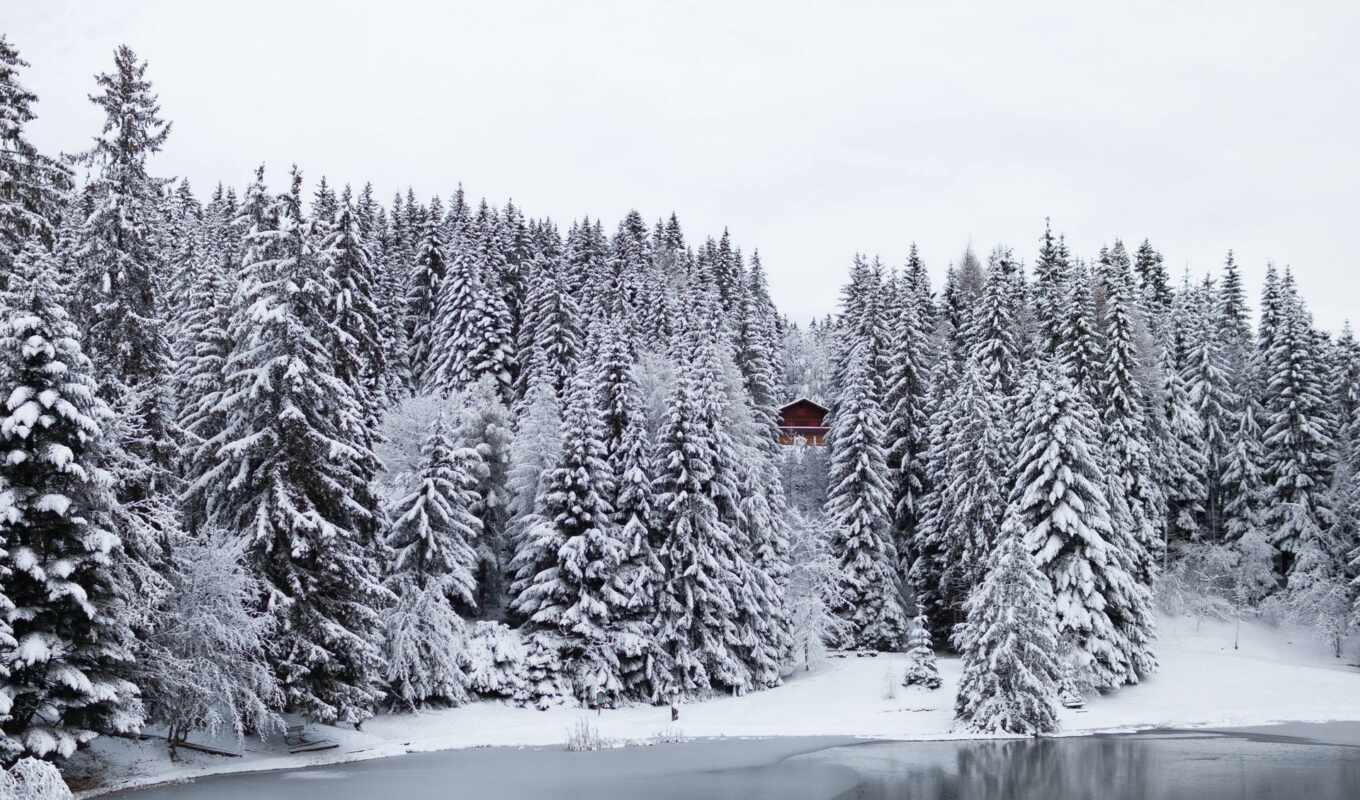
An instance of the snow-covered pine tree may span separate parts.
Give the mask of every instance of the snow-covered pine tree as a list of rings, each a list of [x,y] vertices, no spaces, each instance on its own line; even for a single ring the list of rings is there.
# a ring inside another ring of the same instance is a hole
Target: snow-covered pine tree
[[[1105,459],[1114,491],[1128,503],[1130,530],[1126,532],[1131,539],[1131,557],[1136,567],[1134,576],[1142,586],[1150,587],[1160,561],[1163,544],[1162,487],[1153,469],[1144,410],[1146,405],[1138,378],[1140,367],[1137,345],[1137,304],[1131,275],[1125,262],[1107,264],[1103,279],[1105,290],[1105,370],[1101,384],[1102,410],[1101,429]]]
[[[514,364],[512,320],[504,300],[488,281],[495,270],[495,262],[484,263],[482,250],[493,245],[463,241],[456,247],[437,298],[432,341],[439,342],[439,348],[431,354],[425,370],[424,387],[445,395],[466,389],[484,375],[491,375],[504,401],[512,397]],[[495,227],[489,217],[482,225]]]
[[[9,40],[0,33],[0,175],[4,176],[0,181],[0,291],[5,290],[14,262],[28,237],[35,236],[49,249],[55,245],[63,192],[70,184],[69,169],[56,160],[43,155],[26,139],[24,127],[36,117],[33,107],[38,98],[20,82],[20,70],[29,66]]]
[[[477,543],[480,565],[477,577],[479,610],[483,616],[493,616],[513,598],[507,595],[504,576],[514,554],[514,545],[507,531],[511,496],[507,480],[513,436],[513,416],[503,401],[500,384],[490,376],[483,376],[451,401],[464,406],[457,438],[465,446],[475,449],[482,460],[477,472],[475,513],[481,521],[481,536]]]
[[[1230,410],[1234,416],[1241,413],[1243,398],[1251,392],[1251,364],[1254,344],[1246,298],[1246,293],[1239,270],[1231,249],[1226,256],[1221,278],[1217,283],[1217,294],[1215,298],[1215,319],[1218,341],[1222,351],[1223,367],[1228,379],[1230,402]]]
[[[1265,362],[1267,381],[1264,478],[1267,495],[1267,521],[1274,545],[1287,554],[1296,552],[1306,524],[1322,532],[1330,529],[1333,514],[1327,505],[1326,491],[1329,481],[1333,443],[1328,436],[1328,411],[1325,390],[1321,383],[1324,373],[1310,315],[1296,291],[1287,269],[1281,288],[1280,315]]]
[[[652,497],[653,463],[652,443],[640,386],[634,372],[629,345],[615,324],[607,323],[599,330],[598,383],[599,403],[604,415],[603,442],[616,493],[609,499],[620,538],[627,551],[615,577],[619,592],[626,598],[620,635],[620,663],[627,691],[633,696],[656,700],[655,689],[662,683],[663,660],[651,632],[663,570],[657,556],[656,509]]]
[[[903,685],[909,687],[918,685],[930,690],[938,689],[942,684],[935,658],[928,621],[924,613],[918,613],[911,623],[907,644],[907,665]]]
[[[376,287],[377,280],[368,233],[362,226],[350,189],[346,185],[332,213],[334,221],[327,226],[329,231],[320,245],[318,257],[334,290],[332,301],[333,318],[336,335],[333,345],[336,360],[335,375],[352,388],[363,410],[363,426],[359,432],[367,449],[372,450],[374,432],[378,429],[386,402],[385,379],[388,371]],[[378,470],[374,462],[373,475]]]
[[[533,273],[535,280],[529,291],[525,319],[520,329],[526,338],[532,332],[527,348],[520,351],[520,380],[527,387],[537,380],[546,379],[560,396],[564,393],[567,383],[575,373],[585,345],[581,314],[564,278],[565,262],[560,258],[542,259],[536,266]]]
[[[530,386],[521,404],[511,444],[507,482],[510,517],[513,531],[522,531],[526,522],[542,513],[541,495],[551,471],[556,468],[560,457],[562,415],[560,403],[551,383],[541,379]]]
[[[337,379],[328,345],[336,336],[331,310],[334,290],[317,258],[315,233],[301,215],[301,177],[294,171],[291,191],[279,195],[245,237],[246,252],[232,333],[235,346],[227,365],[228,389],[223,398],[224,429],[207,443],[220,458],[189,490],[203,495],[210,519],[248,540],[247,561],[267,586],[261,604],[276,617],[270,640],[270,658],[291,709],[320,721],[363,722],[380,696],[381,664],[378,611],[391,597],[379,582],[374,561],[379,510],[362,502],[370,496],[362,467],[372,456],[359,436],[363,411],[351,387]]]
[[[1229,419],[1236,404],[1225,368],[1226,362],[1214,311],[1214,288],[1207,281],[1198,289],[1193,322],[1190,326],[1188,362],[1185,366],[1184,375],[1190,404],[1196,411],[1200,421],[1201,441],[1205,459],[1205,474],[1201,536],[1214,541],[1222,538],[1222,473],[1228,447],[1228,429]]]
[[[517,575],[514,611],[525,619],[528,632],[546,631],[558,635],[575,694],[581,702],[592,708],[615,706],[621,699],[624,691],[615,638],[625,600],[614,585],[615,572],[624,559],[624,548],[615,531],[607,498],[613,495],[612,477],[604,456],[601,421],[596,399],[595,370],[585,366],[573,377],[565,404],[561,434],[562,459],[549,478],[543,494],[543,519],[525,538],[513,564]]]
[[[968,336],[972,344],[972,359],[981,371],[988,390],[1000,398],[1007,398],[1014,390],[1020,366],[1019,347],[1016,340],[1019,311],[1015,289],[1018,265],[1008,249],[999,248],[992,255],[978,303],[972,310],[969,326]]]
[[[386,543],[395,553],[386,585],[400,599],[385,615],[386,673],[390,693],[404,707],[416,708],[431,700],[457,704],[467,699],[463,649],[466,633],[459,609],[475,609],[477,555],[471,544],[479,538],[480,521],[470,510],[476,500],[474,468],[481,461],[475,451],[457,446],[444,419],[437,418],[422,446],[422,461],[414,490],[394,504],[394,521]]]
[[[904,643],[909,621],[901,601],[895,544],[891,532],[892,516],[888,469],[883,448],[884,430],[876,380],[870,362],[871,342],[865,338],[854,345],[827,441],[831,450],[830,487],[825,514],[834,527],[833,551],[840,557],[848,602],[838,610],[851,624],[844,642],[845,646],[897,651]]]
[[[1100,394],[1098,384],[1101,371],[1101,343],[1099,342],[1091,275],[1086,266],[1078,260],[1070,272],[1065,306],[1066,312],[1058,358],[1066,371],[1069,381],[1081,391],[1090,403],[1095,403]]]
[[[1134,268],[1138,275],[1141,301],[1140,305],[1151,317],[1160,317],[1169,311],[1173,300],[1173,293],[1170,287],[1169,274],[1164,264],[1162,255],[1152,247],[1149,240],[1145,239],[1141,244],[1135,254]]]
[[[481,522],[471,510],[476,501],[475,474],[481,460],[475,450],[458,445],[448,423],[442,417],[436,419],[422,445],[422,459],[414,490],[395,502],[391,510],[393,519],[386,541],[394,553],[390,569],[392,576],[423,586],[432,582],[438,585],[456,608],[475,609],[477,555],[472,545],[480,538]]]
[[[933,348],[927,325],[928,286],[917,285],[913,277],[920,259],[913,245],[890,310],[892,331],[888,378],[884,406],[886,413],[886,456],[891,478],[894,533],[899,562],[898,569],[902,577],[908,574],[913,545],[919,534],[924,498],[928,487],[926,469],[929,427],[928,402],[928,366]]]
[[[407,202],[408,225],[417,224],[420,230],[406,230],[415,243],[412,252],[414,260],[408,272],[406,295],[406,327],[408,343],[407,363],[413,377],[424,389],[431,389],[428,376],[434,360],[451,345],[440,328],[439,305],[441,296],[449,290],[448,283],[459,280],[459,275],[446,276],[452,270],[449,243],[445,241],[442,204],[437,196],[432,199],[428,209],[412,209],[413,202]],[[463,249],[460,243],[453,246],[458,253]],[[419,215],[411,218],[412,211]]]
[[[0,629],[0,731],[0,749],[7,760],[18,750],[40,757],[66,757],[101,733],[126,733],[141,727],[143,712],[136,687],[120,676],[133,656],[133,636],[116,562],[124,557],[111,513],[111,479],[102,466],[102,428],[112,414],[97,394],[91,364],[80,348],[78,330],[57,298],[62,295],[49,253],[33,235],[13,263],[0,333],[0,373],[8,384],[1,389],[7,398],[0,424],[0,444],[7,456],[0,461],[0,548],[7,552],[1,604],[7,613]]]
[[[923,550],[938,562],[933,572],[939,577],[932,593],[937,599],[937,624],[951,625],[962,621],[962,604],[984,576],[983,571],[996,537],[1006,505],[1006,471],[1010,444],[1001,400],[988,388],[989,381],[980,365],[971,362],[947,404],[937,413],[948,416],[944,470],[936,487],[938,509],[928,530]]]
[[[1076,646],[1098,687],[1111,689],[1138,679],[1132,658],[1141,642],[1131,642],[1125,627],[1143,630],[1149,624],[1146,592],[1138,587],[1129,571],[1132,559],[1121,549],[1111,522],[1106,492],[1109,483],[1101,460],[1093,410],[1069,382],[1063,369],[1048,359],[1038,361],[1023,390],[1016,418],[1018,447],[1006,520],[1021,537],[1052,584],[1059,632]]]
[[[236,260],[234,251],[225,249],[198,270],[187,311],[183,315],[180,326],[182,355],[176,366],[178,425],[184,437],[184,451],[180,457],[180,473],[188,484],[192,484],[218,460],[216,449],[205,445],[220,433],[224,425],[223,412],[219,405],[224,394],[227,375],[226,366],[234,345],[231,335],[232,301]],[[186,508],[188,526],[196,531],[205,521],[205,511],[197,499],[191,499]]]
[[[1068,293],[1067,288],[1069,257],[1061,236],[1054,237],[1050,221],[1046,217],[1044,230],[1034,268],[1035,278],[1035,315],[1039,338],[1038,348],[1041,352],[1048,355],[1057,355],[1062,347],[1066,326],[1065,299]]]
[[[156,468],[151,485],[134,487],[122,500],[137,501],[164,488],[175,452],[170,351],[159,293],[163,256],[157,244],[163,181],[148,174],[148,159],[162,148],[171,126],[161,118],[158,101],[146,76],[147,66],[125,44],[114,51],[114,71],[95,76],[100,92],[90,99],[105,115],[103,127],[92,148],[80,156],[80,161],[96,169],[86,192],[93,206],[79,233],[78,257],[81,271],[81,297],[86,298],[84,347],[99,371],[101,396],[139,418],[146,440],[124,443]]]
[[[1258,420],[1263,414],[1255,397],[1248,397],[1245,403],[1225,461],[1223,483],[1228,501],[1224,509],[1224,523],[1226,536],[1233,541],[1259,525],[1265,488],[1262,478],[1262,470],[1265,459],[1262,446],[1262,432]]]
[[[1055,732],[1058,728],[1056,696],[1060,670],[1060,638],[1054,622],[1057,611],[1052,586],[1032,557],[1019,507],[1012,507],[1003,526],[1002,538],[989,557],[985,580],[966,602],[967,620],[955,633],[955,645],[964,658],[955,709],[956,719],[971,732],[1031,735]]]
[[[1176,364],[1172,346],[1163,347],[1159,364],[1162,377],[1162,416],[1167,429],[1166,451],[1163,460],[1167,513],[1167,539],[1196,540],[1200,537],[1199,519],[1203,512],[1204,483],[1207,470],[1207,460],[1202,443],[1202,425],[1189,397],[1182,375]]]
[[[655,451],[654,488],[658,529],[666,532],[658,556],[663,568],[664,583],[659,591],[655,633],[666,669],[655,692],[657,698],[667,702],[706,694],[724,676],[736,673],[735,658],[728,648],[728,634],[736,609],[732,594],[733,572],[722,556],[731,548],[732,532],[720,516],[711,485],[715,477],[715,443],[703,416],[699,367],[685,362],[668,403],[668,417],[660,432]]]

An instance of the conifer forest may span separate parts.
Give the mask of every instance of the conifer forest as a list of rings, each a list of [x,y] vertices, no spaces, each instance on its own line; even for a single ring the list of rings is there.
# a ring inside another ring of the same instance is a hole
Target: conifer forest
[[[481,199],[502,189],[456,184],[431,197],[397,186],[330,182],[324,163],[268,164],[205,187],[161,172],[157,153],[180,132],[158,98],[156,69],[122,45],[87,87],[103,121],[81,153],[44,152],[26,131],[45,105],[84,100],[34,96],[21,41],[0,36],[0,737],[0,766],[66,763],[101,739],[153,734],[170,750],[196,740],[282,737],[291,724],[362,731],[367,720],[496,701],[534,714],[561,707],[597,711],[649,706],[679,717],[708,700],[772,692],[835,659],[904,654],[888,682],[948,706],[956,733],[1056,734],[1068,710],[1158,679],[1164,618],[1187,613],[1300,626],[1343,661],[1360,617],[1360,344],[1349,325],[1333,330],[1314,321],[1305,273],[1270,263],[1260,292],[1249,291],[1235,253],[1181,270],[1151,230],[1085,252],[1068,244],[1063,221],[1031,208],[1032,240],[962,247],[947,262],[927,265],[904,219],[897,253],[847,255],[822,273],[838,311],[809,320],[781,312],[769,289],[780,273],[739,230],[694,230],[665,208],[552,220],[526,205]],[[824,439],[789,432],[780,409],[800,398],[826,410]]]

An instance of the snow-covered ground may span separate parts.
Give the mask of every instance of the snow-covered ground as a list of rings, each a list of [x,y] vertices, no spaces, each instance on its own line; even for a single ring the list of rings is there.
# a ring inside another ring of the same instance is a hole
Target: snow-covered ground
[[[587,717],[604,737],[624,742],[645,742],[660,734],[690,737],[850,736],[901,739],[962,738],[952,731],[952,708],[959,671],[958,659],[940,659],[943,688],[933,692],[898,686],[905,664],[904,655],[879,656],[835,658],[809,673],[796,673],[780,688],[739,697],[718,698],[681,707],[679,722],[672,724],[666,708],[639,706],[596,713],[568,706],[541,711],[488,702],[443,711],[382,716],[366,723],[362,731],[314,726],[314,732],[339,741],[338,749],[297,756],[251,741],[243,758],[225,758],[194,753],[177,763],[169,762],[162,745],[101,738],[91,749],[102,773],[82,797],[121,788],[233,771],[279,769],[399,755],[404,753],[482,746],[563,744],[570,726]],[[1333,659],[1320,641],[1306,630],[1244,623],[1239,650],[1233,650],[1233,625],[1173,618],[1159,627],[1161,671],[1147,683],[1091,700],[1083,710],[1062,710],[1063,734],[1155,727],[1242,726],[1285,721],[1360,720],[1360,671],[1353,658]]]

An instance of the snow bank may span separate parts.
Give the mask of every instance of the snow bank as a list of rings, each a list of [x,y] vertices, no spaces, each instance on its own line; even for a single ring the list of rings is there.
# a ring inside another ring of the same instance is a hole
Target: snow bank
[[[92,748],[104,771],[98,788],[81,794],[86,797],[124,787],[191,778],[214,773],[298,767],[438,750],[483,746],[562,745],[572,725],[586,715],[602,737],[620,742],[645,742],[661,734],[673,739],[677,728],[687,737],[846,736],[895,739],[968,738],[953,731],[953,702],[959,676],[958,658],[940,658],[941,689],[934,691],[899,686],[908,661],[903,653],[867,658],[834,658],[813,671],[796,673],[780,688],[739,697],[716,698],[681,707],[679,720],[672,725],[667,707],[636,706],[594,713],[566,705],[541,712],[498,702],[482,702],[443,711],[379,716],[365,724],[363,731],[325,728],[321,732],[341,743],[337,750],[293,756],[254,742],[243,758],[229,759],[195,754],[178,765],[168,761],[162,743],[99,739]],[[1160,622],[1158,653],[1162,667],[1152,680],[1107,696],[1092,698],[1084,709],[1060,711],[1063,735],[1155,727],[1244,726],[1287,721],[1360,720],[1360,668],[1333,657],[1313,633],[1296,628],[1243,624],[1239,649],[1234,650],[1234,625],[1174,618]]]

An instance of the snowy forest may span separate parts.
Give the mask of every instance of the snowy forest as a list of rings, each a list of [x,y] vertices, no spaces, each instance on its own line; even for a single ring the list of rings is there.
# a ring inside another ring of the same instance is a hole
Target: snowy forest
[[[1289,268],[1270,266],[1260,298],[1249,298],[1232,252],[1209,273],[1172,276],[1150,238],[1078,255],[1038,210],[1030,260],[1001,245],[981,259],[967,248],[936,284],[905,230],[901,261],[854,256],[834,316],[801,324],[776,309],[759,255],[724,232],[685,232],[676,216],[554,221],[452,190],[442,197],[328,183],[319,164],[202,188],[157,173],[155,155],[174,132],[144,62],[124,46],[89,88],[105,120],[85,153],[43,154],[25,136],[38,109],[16,44],[0,37],[0,631],[0,761],[66,758],[97,737],[161,726],[172,745],[196,731],[278,735],[287,715],[358,726],[375,714],[496,699],[528,707],[666,704],[769,689],[833,651],[910,651],[905,683],[936,688],[935,651],[963,658],[956,712],[960,728],[981,732],[1051,733],[1059,706],[1140,682],[1157,672],[1157,609],[1293,620],[1312,626],[1340,653],[1360,605],[1360,346],[1350,330],[1320,331]],[[827,443],[779,444],[780,406],[804,396],[830,408]]]

